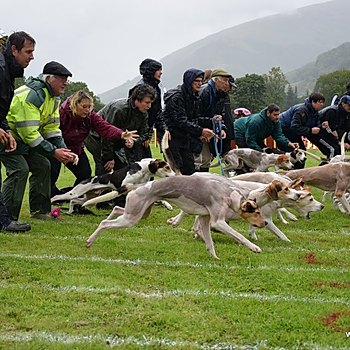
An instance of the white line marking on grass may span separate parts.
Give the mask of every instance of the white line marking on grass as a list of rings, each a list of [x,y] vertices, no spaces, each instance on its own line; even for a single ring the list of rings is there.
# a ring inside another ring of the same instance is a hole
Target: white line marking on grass
[[[168,261],[164,262],[156,261],[150,261],[138,259],[136,260],[104,258],[95,256],[87,257],[75,257],[60,255],[57,256],[53,255],[33,255],[11,254],[1,253],[0,257],[25,259],[48,260],[73,261],[89,261],[94,262],[96,261],[116,264],[131,265],[163,266],[174,267],[180,266],[187,267],[192,267],[209,269],[213,268],[220,269],[225,269],[229,270],[238,269],[254,270],[255,269],[268,270],[291,271],[320,272],[324,272],[349,273],[348,269],[340,268],[325,268],[321,266],[317,267],[294,267],[284,266],[286,267],[261,265],[255,266],[236,266],[222,265],[211,263],[206,264],[175,261]]]
[[[100,288],[76,286],[69,286],[55,287],[49,284],[40,286],[27,286],[23,287],[16,285],[0,284],[0,288],[15,290],[13,289],[28,290],[42,290],[66,294],[70,292],[89,293],[108,293],[108,294],[117,292],[124,293],[143,298],[162,298],[171,297],[175,298],[188,296],[192,297],[197,296],[203,296],[220,297],[232,299],[253,299],[259,301],[269,301],[298,302],[322,304],[327,303],[349,305],[350,303],[348,299],[344,300],[345,299],[335,298],[331,299],[307,297],[295,297],[291,295],[286,296],[280,295],[265,295],[257,293],[233,293],[229,291],[193,290],[179,290],[181,289],[159,291],[147,293],[122,288],[117,286]]]
[[[88,236],[60,236],[40,235],[40,239],[54,239],[64,241],[69,240],[86,242]],[[334,254],[342,254],[350,252],[347,248],[333,249],[323,249],[313,248],[311,252],[320,253],[325,253],[323,252]],[[278,247],[279,250],[290,251],[306,252],[310,252],[311,249],[307,248],[287,246],[282,246]],[[99,240],[112,240],[126,242],[132,238],[124,238],[120,236],[110,237],[104,236],[99,238]],[[11,237],[17,236],[25,239],[32,238],[34,239],[39,237],[38,235],[22,234],[24,233],[19,234],[13,233]],[[153,241],[141,237],[136,239],[133,238],[133,242],[148,243],[153,243]],[[263,251],[276,252],[276,247],[266,247]],[[180,242],[176,239],[177,244],[182,243],[185,245],[189,244],[186,241]],[[9,235],[0,232],[0,236],[7,236]]]
[[[20,332],[16,332],[15,334],[9,333],[0,333],[0,339],[3,340],[21,343],[37,341],[45,341],[51,343],[71,344],[92,343],[102,343],[111,346],[116,346],[132,344],[144,347],[156,346],[154,347],[164,346],[176,348],[182,347],[187,348],[189,347],[196,348],[203,350],[258,350],[262,348],[266,349],[281,350],[286,350],[286,348],[278,347],[269,347],[267,340],[257,341],[255,345],[238,345],[225,342],[214,344],[200,344],[196,342],[173,340],[166,338],[151,337],[143,335],[141,338],[130,336],[126,337],[106,336],[101,334],[82,336],[72,336],[68,334],[62,333],[32,332],[28,333]],[[319,345],[314,343],[304,343],[299,344],[304,348],[323,350],[348,350],[348,347],[340,347]]]

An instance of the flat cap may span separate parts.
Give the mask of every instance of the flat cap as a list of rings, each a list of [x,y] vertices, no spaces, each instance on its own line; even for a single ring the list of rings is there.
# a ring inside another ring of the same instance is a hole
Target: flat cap
[[[68,76],[72,77],[72,73],[65,67],[61,64],[59,62],[51,61],[44,66],[43,70],[43,74],[49,74],[63,76]]]
[[[227,77],[232,77],[232,75],[226,71],[222,69],[215,69],[214,71],[213,69],[211,76],[214,77],[218,76]]]

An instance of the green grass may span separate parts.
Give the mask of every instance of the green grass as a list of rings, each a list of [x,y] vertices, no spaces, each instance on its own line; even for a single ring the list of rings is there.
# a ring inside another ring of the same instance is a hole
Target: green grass
[[[290,239],[291,243],[281,242],[266,229],[256,231],[263,254],[255,254],[227,236],[213,233],[213,238],[220,261],[211,258],[202,241],[193,239],[190,230],[194,218],[186,218],[180,228],[167,227],[166,220],[180,211],[169,212],[163,207],[155,206],[151,216],[130,229],[110,230],[104,231],[89,250],[85,248],[85,242],[108,212],[94,209],[96,216],[76,216],[62,215],[65,221],[39,222],[29,217],[28,198],[26,194],[20,220],[32,223],[32,230],[23,234],[0,233],[0,349],[104,349],[111,347],[128,349],[350,349],[350,339],[345,336],[350,330],[350,260],[349,247],[350,241],[349,216],[333,209],[329,197],[321,213],[312,213],[309,222],[297,215],[300,221],[277,225]],[[59,187],[70,186],[74,180],[69,171],[61,173]],[[241,221],[230,223],[237,230],[248,237],[248,223]],[[316,199],[321,200],[322,192],[313,188]],[[308,166],[317,165],[313,160],[308,159]],[[154,156],[159,156],[158,150],[154,150]]]

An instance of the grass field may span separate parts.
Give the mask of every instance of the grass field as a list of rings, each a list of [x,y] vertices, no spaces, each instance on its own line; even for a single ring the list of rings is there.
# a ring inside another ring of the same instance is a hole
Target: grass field
[[[93,209],[97,216],[78,216],[62,215],[64,221],[42,222],[29,218],[28,196],[26,195],[20,220],[31,223],[33,230],[23,234],[0,233],[0,349],[185,349],[350,349],[350,221],[346,214],[334,210],[330,198],[325,203],[323,212],[313,213],[308,221],[298,216],[299,221],[276,225],[290,238],[291,243],[281,242],[266,229],[256,231],[263,254],[255,254],[227,236],[213,233],[216,252],[221,260],[214,260],[206,250],[204,242],[192,238],[191,229],[193,218],[186,218],[181,227],[176,228],[168,227],[165,221],[179,211],[169,212],[163,207],[155,206],[151,216],[129,229],[104,231],[89,250],[85,248],[85,241],[107,215],[106,211]],[[62,171],[58,186],[63,187],[73,184],[72,174]],[[241,221],[230,223],[236,230],[248,237],[248,223]],[[321,200],[323,192],[313,189],[316,199]],[[308,166],[317,165],[308,159]],[[157,148],[153,155],[159,156]]]

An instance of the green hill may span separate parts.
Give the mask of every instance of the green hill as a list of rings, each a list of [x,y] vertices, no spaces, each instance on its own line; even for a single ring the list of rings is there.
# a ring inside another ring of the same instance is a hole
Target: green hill
[[[208,69],[222,68],[232,73],[234,77],[241,77],[248,73],[265,74],[273,67],[280,67],[286,73],[297,69],[314,60],[319,55],[344,43],[346,39],[348,19],[347,12],[349,0],[333,0],[333,1],[301,8],[291,13],[285,13],[266,17],[235,26],[206,37],[172,53],[162,59],[163,69],[162,83],[164,88],[169,89],[182,82],[182,74],[187,68],[195,67],[203,70]],[[132,78],[122,85],[100,95],[101,100],[106,103],[113,99],[127,96],[127,92],[141,77]]]

